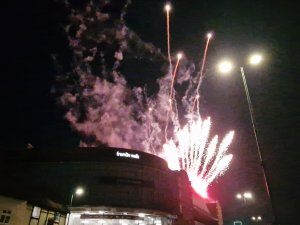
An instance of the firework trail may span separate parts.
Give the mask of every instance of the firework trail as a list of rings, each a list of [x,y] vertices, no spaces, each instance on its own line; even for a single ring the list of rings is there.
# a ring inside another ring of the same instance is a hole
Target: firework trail
[[[70,21],[65,28],[70,47],[73,51],[74,59],[71,70],[66,73],[64,69],[57,78],[58,84],[56,88],[60,103],[67,109],[65,117],[79,134],[81,138],[80,146],[94,146],[105,145],[124,148],[137,149],[164,157],[167,161],[170,168],[175,170],[186,169],[195,190],[203,196],[207,196],[207,189],[210,183],[226,170],[232,157],[227,153],[229,145],[233,137],[233,132],[229,133],[218,146],[218,137],[210,138],[211,123],[210,118],[202,120],[198,107],[191,112],[196,97],[198,106],[198,99],[210,37],[207,40],[200,72],[194,75],[195,65],[177,56],[177,62],[173,72],[171,62],[169,27],[169,9],[167,13],[168,50],[169,69],[165,75],[156,80],[160,89],[155,93],[148,94],[145,88],[137,86],[130,87],[122,73],[120,65],[125,63],[127,58],[136,59],[138,64],[143,60],[157,61],[165,63],[165,56],[152,44],[143,42],[125,23],[124,16],[130,1],[123,0],[121,6],[116,7],[116,3],[108,0],[92,0],[85,6],[80,8],[68,3],[67,7],[71,8],[69,17]],[[183,96],[177,103],[175,96],[174,84],[187,88]],[[184,115],[179,115],[177,107],[183,111]],[[114,9],[113,13],[108,9]]]
[[[179,63],[182,57],[182,55],[183,54],[179,53],[177,55],[177,60],[174,71],[172,75],[172,79],[170,89],[170,93],[168,101],[169,101],[169,107],[166,118],[165,135],[165,141],[169,140],[167,135],[169,120],[171,110],[172,112],[172,106],[174,102],[175,106],[175,116],[177,116],[178,118],[178,112],[177,108],[176,101],[174,93],[175,92],[174,88],[174,84],[176,75],[178,69]]]
[[[170,90],[170,95],[169,99],[174,99],[174,85],[176,74],[178,69],[179,63],[182,57],[182,54],[180,53],[178,54],[177,55],[177,60],[174,71],[172,75],[172,80]]]
[[[170,22],[169,13],[171,9],[171,6],[168,2],[165,6],[166,16],[166,21],[167,29],[166,27],[167,35],[167,49],[168,53],[169,67],[169,71],[171,75],[172,72],[172,65],[171,58],[170,41]]]
[[[203,74],[205,65],[207,52],[211,37],[213,36],[211,35],[213,34],[209,33],[207,35],[207,40],[205,48],[202,62],[200,72],[198,84],[196,90],[196,95],[194,99],[192,110],[192,112],[193,112],[196,105],[197,105],[197,111],[199,111],[199,107],[200,91],[200,87],[202,83],[203,78]]]

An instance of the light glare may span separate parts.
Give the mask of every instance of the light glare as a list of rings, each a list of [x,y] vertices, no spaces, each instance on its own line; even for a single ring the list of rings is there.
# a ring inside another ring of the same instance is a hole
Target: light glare
[[[80,187],[76,189],[75,194],[78,195],[82,195],[84,193],[84,189]]]
[[[242,195],[241,194],[237,194],[236,197],[236,198],[241,199],[242,197]]]
[[[244,195],[245,198],[247,198],[251,199],[252,198],[252,194],[249,192],[245,192]]]
[[[211,38],[212,37],[212,33],[208,33],[207,36],[207,38]]]
[[[260,54],[254,54],[250,56],[250,64],[255,65],[260,64],[262,60],[262,55]]]
[[[231,62],[226,60],[227,61],[222,61],[219,65],[218,67],[220,72],[223,73],[228,73],[232,70],[233,66]]]

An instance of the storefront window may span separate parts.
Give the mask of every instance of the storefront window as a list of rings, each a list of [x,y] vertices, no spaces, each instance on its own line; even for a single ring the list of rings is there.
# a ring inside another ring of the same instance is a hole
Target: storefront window
[[[112,212],[101,213],[95,212],[77,212],[72,214],[71,212],[69,225],[125,225],[129,225],[133,224],[138,225],[172,225],[173,220],[165,216],[161,216],[157,215],[140,213]]]

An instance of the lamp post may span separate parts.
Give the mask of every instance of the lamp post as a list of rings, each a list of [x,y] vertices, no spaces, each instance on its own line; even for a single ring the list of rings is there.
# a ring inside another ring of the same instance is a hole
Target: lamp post
[[[77,187],[74,192],[73,190],[71,196],[70,200],[70,204],[69,208],[72,207],[73,203],[74,196],[80,196],[84,194],[84,189],[81,187]],[[70,219],[70,212],[67,217],[67,223],[65,224],[69,225]]]
[[[267,176],[265,166],[262,155],[261,150],[260,144],[258,138],[256,127],[256,124],[254,112],[251,100],[247,83],[245,74],[244,69],[241,65],[240,70],[242,78],[244,88],[247,100],[248,106],[249,111],[251,119],[252,127],[255,139],[257,150],[259,156],[260,164],[262,169],[264,182],[266,191],[269,198],[271,207],[273,212],[274,220],[274,224],[277,224],[276,216],[274,208],[273,198],[269,188],[269,179]],[[233,65],[231,61],[227,60],[225,60],[220,63],[218,67],[220,72],[224,73],[228,73],[233,69]],[[252,54],[249,59],[249,63],[254,66],[259,64],[262,62],[263,58],[261,54]]]
[[[72,192],[71,198],[70,201],[70,207],[72,207],[73,202],[74,194],[77,196],[82,196],[80,195],[84,194],[84,189],[81,187],[77,187],[75,190],[75,192]]]

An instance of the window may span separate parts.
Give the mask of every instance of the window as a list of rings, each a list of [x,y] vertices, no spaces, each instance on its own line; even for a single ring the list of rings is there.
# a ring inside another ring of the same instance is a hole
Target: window
[[[41,209],[40,207],[34,206],[32,213],[32,218],[34,218],[38,219],[40,217],[40,213]]]
[[[0,224],[9,224],[9,223],[11,216],[11,211],[9,210],[2,210],[2,212],[0,212]]]
[[[59,223],[60,219],[60,213],[56,212],[54,215],[54,221],[55,223]]]

